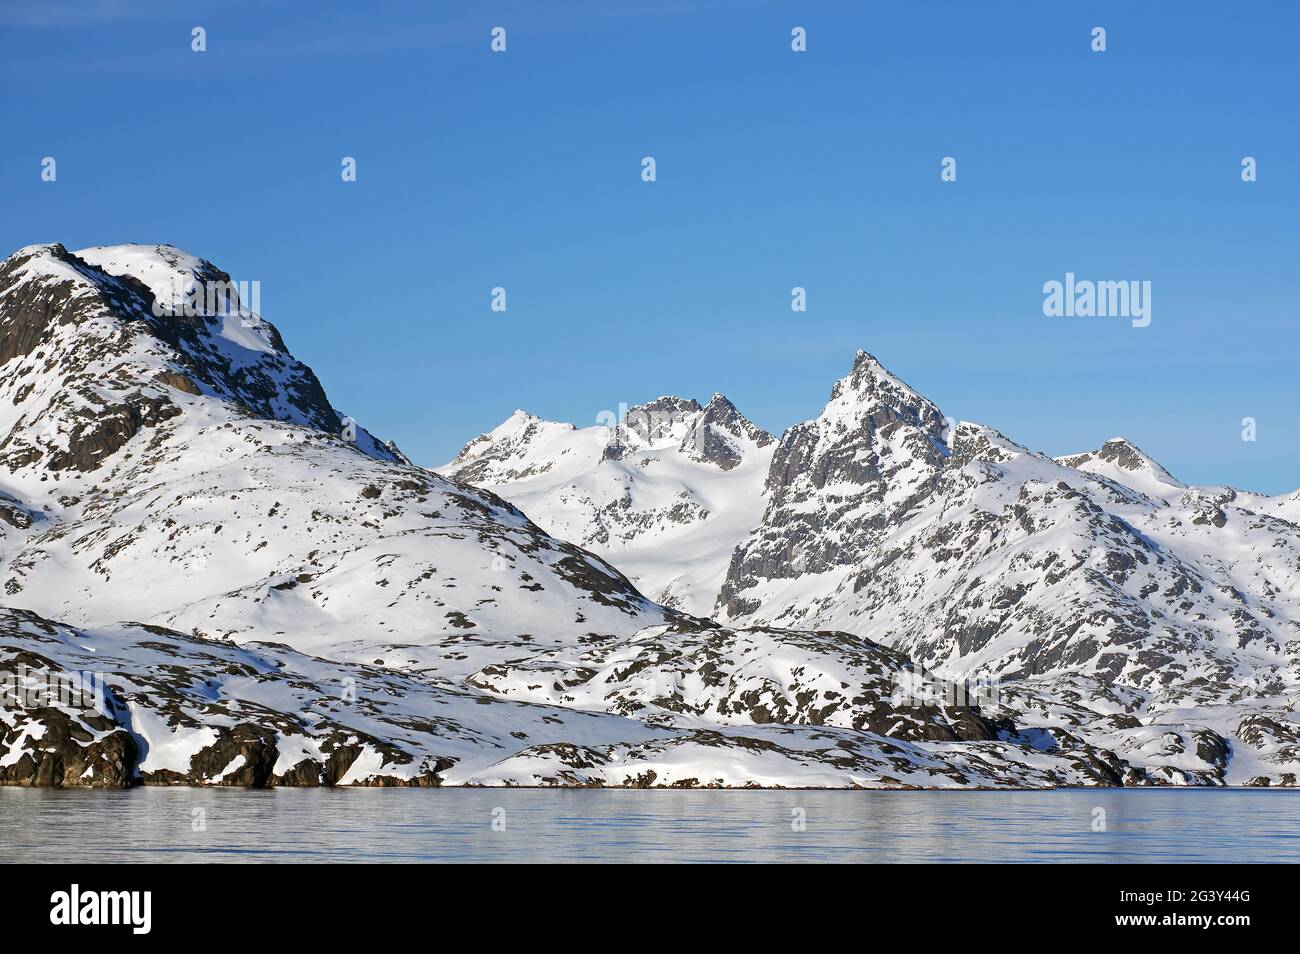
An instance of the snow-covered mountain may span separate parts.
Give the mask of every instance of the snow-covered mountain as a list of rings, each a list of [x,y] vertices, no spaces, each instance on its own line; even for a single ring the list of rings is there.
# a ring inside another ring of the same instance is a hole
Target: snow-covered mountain
[[[897,650],[949,679],[993,678],[1050,696],[1068,682],[1068,695],[1094,701],[1091,718],[1073,712],[1069,724],[1096,728],[1118,745],[1146,736],[1171,711],[1185,728],[1191,712],[1215,709],[1214,730],[1230,741],[1240,729],[1242,706],[1289,725],[1300,677],[1300,528],[1296,494],[1271,498],[1223,487],[1189,487],[1128,441],[1113,438],[1096,451],[1053,459],[1030,451],[987,426],[949,421],[938,407],[862,351],[818,418],[789,428],[773,448],[760,495],[765,509],[732,554],[712,615],[729,625],[844,631]],[[540,479],[555,460],[537,443],[515,475],[469,474],[531,512],[553,511],[570,486],[601,474],[595,465],[550,485]],[[753,501],[751,488],[722,474],[719,495]],[[1107,727],[1117,710],[1142,723],[1124,730]],[[618,550],[603,550],[611,562],[632,573]],[[562,537],[574,527],[554,520],[553,530]],[[1111,695],[1129,692],[1124,709]]]
[[[471,441],[440,473],[488,489],[510,500],[549,533],[578,544],[612,561],[657,602],[701,616],[711,613],[733,552],[758,523],[764,508],[764,485],[776,441],[748,420],[723,396],[716,393],[705,406],[691,399],[668,396],[628,409],[619,421],[583,428],[543,420],[519,410],[494,430]]]
[[[349,424],[272,327],[239,302],[219,314],[186,313],[186,289],[230,280],[212,264],[169,247],[124,246],[71,252],[55,245],[24,248],[0,265],[0,566],[7,608],[0,610],[0,782],[27,785],[223,784],[937,785],[1102,784],[1114,781],[1086,746],[1044,759],[1030,747],[992,739],[1010,725],[986,725],[967,710],[908,709],[887,679],[852,691],[855,711],[871,711],[874,730],[821,727],[823,708],[780,706],[797,685],[773,680],[761,665],[732,680],[735,710],[727,720],[660,707],[643,719],[629,711],[518,700],[503,674],[625,641],[683,642],[685,692],[715,678],[695,632],[728,633],[652,603],[606,561],[540,530],[515,508],[491,493],[411,465],[394,447]],[[769,439],[718,399],[705,408],[680,403],[689,420],[635,414],[602,458],[637,460],[671,442],[670,463],[740,476]],[[50,695],[53,685],[88,677],[99,688],[97,705]],[[784,635],[769,632],[758,644],[781,654]],[[812,687],[827,681],[809,670],[812,657],[798,669]],[[766,698],[786,722],[773,723],[757,699]],[[722,506],[701,491],[700,508]],[[893,672],[907,663],[888,655]]]
[[[1221,488],[1189,488],[1124,440],[1110,440],[1099,451],[1053,460],[1017,444],[988,427],[964,422],[947,431],[942,413],[863,353],[817,420],[789,429],[779,444],[768,481],[769,503],[760,526],[735,555],[720,597],[720,616],[731,622],[845,629],[901,649],[950,676],[1030,676],[1055,671],[1092,672],[1142,688],[1223,691],[1236,679],[1267,670],[1293,682],[1300,673],[1300,527],[1278,515],[1285,503]]]
[[[1295,784],[1299,763],[1300,498],[1186,486],[1125,440],[1054,461],[976,423],[950,426],[938,408],[863,352],[818,418],[771,438],[719,395],[706,404],[669,396],[632,409],[612,425],[580,429],[519,414],[470,444],[440,473],[424,469],[343,416],[272,326],[239,301],[215,314],[183,308],[193,289],[231,284],[225,271],[167,245],[83,249],[25,247],[0,265],[0,784],[451,784],[922,787],[1160,784]],[[26,691],[89,671],[101,689],[95,708]]]
[[[626,634],[665,618],[617,570],[573,545],[548,536],[500,498],[413,466],[393,447],[347,425],[309,369],[291,356],[273,325],[243,311],[221,316],[154,314],[158,298],[174,308],[176,283],[230,280],[211,264],[168,247],[125,246],[72,253],[55,245],[24,248],[0,266],[0,495],[12,518],[0,526],[0,564],[7,603],[68,623],[94,625],[129,619],[211,636],[274,638],[308,650],[396,641],[437,647],[499,641],[507,656],[516,642],[568,638],[577,626]]]

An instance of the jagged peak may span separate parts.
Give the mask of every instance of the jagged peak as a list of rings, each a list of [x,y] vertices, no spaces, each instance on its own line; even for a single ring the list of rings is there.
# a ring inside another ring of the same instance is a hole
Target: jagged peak
[[[864,349],[859,348],[856,352],[853,366],[854,370],[864,366],[873,368],[882,371],[886,371],[882,362],[874,355]]]
[[[629,453],[673,447],[696,462],[711,463],[726,471],[746,460],[751,447],[763,448],[775,442],[774,437],[747,419],[726,396],[716,392],[704,406],[695,399],[668,394],[627,408],[616,422],[611,416],[593,427],[580,428],[573,424],[543,419],[521,408],[491,431],[468,441],[453,460],[437,469],[441,472],[458,472],[483,465],[484,460],[529,458],[538,461],[567,454],[575,447],[582,447],[581,456],[590,446],[590,432],[598,428],[602,431],[601,460],[621,460]],[[566,433],[576,435],[577,444],[570,443]]]
[[[759,448],[765,447],[776,441],[772,435],[752,422],[723,395],[719,393],[713,395],[681,442],[680,451],[695,459],[716,464],[726,471],[736,466],[743,460],[743,444],[735,444],[734,441],[748,442]]]
[[[767,431],[755,424],[724,395],[716,392],[704,407],[701,417],[703,421],[734,427],[752,439],[760,440],[760,445],[774,439]]]
[[[693,427],[702,409],[697,400],[673,395],[665,395],[648,402],[627,408],[622,421],[620,440],[636,446],[640,443],[651,447],[663,441],[677,441]]]
[[[687,398],[675,395],[662,395],[650,401],[630,406],[627,414],[642,412],[652,413],[656,412],[665,413],[686,414],[698,412],[702,409],[698,401],[692,398]]]
[[[857,381],[872,379],[883,382],[911,391],[916,391],[889,369],[875,355],[858,348],[849,377]]]
[[[873,354],[859,349],[850,373],[835,383],[829,400],[816,422],[837,429],[852,427],[869,420],[876,427],[893,420],[901,420],[924,431],[932,441],[942,444],[947,425],[943,414],[937,406],[885,367]]]
[[[858,349],[850,373],[836,382],[835,391],[842,392],[846,390],[865,391],[893,390],[913,396],[922,401],[927,400],[916,390],[891,371],[873,355],[866,351]]]

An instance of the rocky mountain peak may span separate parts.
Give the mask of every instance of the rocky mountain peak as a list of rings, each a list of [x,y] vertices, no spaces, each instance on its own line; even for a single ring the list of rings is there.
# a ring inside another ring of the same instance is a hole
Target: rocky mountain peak
[[[859,348],[856,352],[853,366],[853,370],[856,372],[862,369],[867,369],[875,373],[890,374],[881,362],[872,354],[864,349]]]
[[[716,392],[702,410],[702,420],[710,424],[717,425],[755,442],[759,446],[765,446],[775,439],[770,433],[754,424],[726,397]]]
[[[315,647],[351,641],[423,643],[441,660],[453,655],[440,642],[484,641],[511,656],[524,641],[567,640],[575,631],[630,632],[666,617],[620,573],[589,552],[549,536],[502,499],[412,465],[395,449],[341,419],[310,369],[294,358],[236,285],[236,300],[217,312],[189,307],[192,283],[229,285],[227,273],[169,246],[113,246],[70,252],[61,245],[30,246],[0,264],[0,448],[0,582],[7,604],[88,624],[133,619],[207,637],[268,639]]]
[[[486,485],[523,479],[549,470],[555,463],[550,457],[549,449],[557,441],[563,441],[577,429],[571,424],[545,420],[525,410],[519,409],[494,429],[469,441],[442,470],[470,483]]]
[[[1151,457],[1130,441],[1122,437],[1108,439],[1100,448],[1089,455],[1092,459],[1110,462],[1125,470],[1135,471],[1144,470],[1153,472],[1170,480],[1174,480],[1171,474]]]
[[[675,396],[662,396],[652,401],[630,407],[625,414],[624,430],[633,437],[632,444],[653,445],[665,440],[678,440],[688,430],[695,416],[702,410],[697,400]]]
[[[749,448],[764,448],[774,442],[772,435],[752,423],[723,395],[715,394],[695,418],[679,446],[682,453],[695,460],[713,464],[725,471],[735,468],[745,460]]]
[[[759,528],[735,551],[717,605],[725,617],[734,618],[753,614],[768,594],[803,576],[850,571],[890,528],[906,521],[934,494],[950,452],[945,440],[946,421],[939,409],[864,351],[859,351],[850,374],[836,382],[829,401],[818,418],[789,428],[776,446],[766,481],[767,508]]]
[[[891,372],[874,355],[859,349],[850,373],[837,381],[820,419],[837,424],[865,423],[874,428],[882,427],[891,420],[900,420],[917,427],[937,439],[941,438],[945,428],[945,418],[939,408]]]
[[[830,399],[817,419],[787,429],[777,450],[768,481],[769,489],[805,482],[813,489],[840,481],[859,485],[878,481],[915,458],[922,464],[912,472],[937,469],[948,452],[945,440],[946,421],[940,409],[886,369],[870,353],[859,351],[850,374],[834,383]]]

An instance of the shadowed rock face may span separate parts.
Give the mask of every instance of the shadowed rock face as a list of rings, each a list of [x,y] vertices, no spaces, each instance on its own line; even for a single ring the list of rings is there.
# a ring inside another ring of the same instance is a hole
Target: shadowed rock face
[[[66,450],[58,450],[49,455],[46,466],[50,471],[66,470],[93,471],[145,428],[156,428],[161,423],[182,413],[181,409],[161,395],[148,396],[136,391],[124,396],[122,402],[90,409],[85,412],[70,415]]]
[[[387,713],[381,701],[364,701],[356,707],[339,704],[340,688],[319,675],[348,672],[349,685],[382,689],[380,697],[412,685],[361,670],[335,669],[286,650],[276,658],[155,628],[130,628],[111,638],[71,629],[22,611],[0,611],[0,783],[29,786],[119,788],[140,784],[216,785],[245,787],[359,785],[434,785],[456,760],[420,750],[438,745],[430,722],[412,714]],[[350,720],[371,721],[367,713],[380,713],[373,723],[416,740],[407,746],[376,738]],[[99,697],[54,688],[83,685],[92,672]],[[186,750],[180,756],[161,754],[174,745]],[[289,666],[301,662],[305,669],[294,671]]]
[[[746,444],[763,449],[775,441],[772,436],[746,419],[726,397],[716,393],[692,423],[679,448],[683,454],[697,461],[713,464],[723,471],[731,471],[744,461]]]
[[[863,552],[877,545],[888,529],[907,520],[935,490],[948,453],[943,441],[945,421],[939,409],[885,370],[869,353],[859,352],[850,376],[837,382],[821,418],[789,428],[779,442],[767,479],[769,502],[762,522],[748,541],[736,550],[717,604],[728,617],[741,618],[758,610],[758,603],[747,593],[758,579],[793,579],[805,574],[857,567]]]
[[[101,717],[89,716],[83,721],[77,721],[55,710],[37,709],[30,712],[30,718],[44,730],[39,745],[24,750],[15,763],[0,767],[0,784],[30,787],[66,787],[125,788],[133,785],[137,759],[133,740],[122,728]],[[0,739],[0,747],[8,748],[16,739]],[[108,730],[106,737],[98,738],[102,730]],[[25,724],[17,727],[17,733],[26,728]]]
[[[111,718],[95,712],[77,714],[46,706],[24,709],[0,734],[0,750],[9,754],[12,760],[0,767],[0,784],[16,786],[126,788],[135,783],[138,752],[134,738]],[[0,678],[10,672],[0,662]]]

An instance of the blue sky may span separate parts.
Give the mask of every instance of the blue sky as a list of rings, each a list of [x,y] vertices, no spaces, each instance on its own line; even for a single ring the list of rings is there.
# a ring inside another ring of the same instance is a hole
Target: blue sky
[[[518,408],[587,425],[602,411],[667,393],[728,396],[756,422],[774,431],[816,414],[861,346],[955,416],[993,425],[1029,447],[1061,455],[1126,435],[1185,480],[1280,492],[1300,488],[1299,134],[1296,3],[866,3],[687,2],[327,3],[10,0],[0,10],[0,246],[169,242],[212,260],[239,279],[261,281],[263,312],[320,376],[336,405],[431,466]],[[1070,271],[1084,278],[1152,282],[1152,325],[1139,329],[1122,319],[1044,317],[1042,285]],[[58,159],[58,182],[40,182],[41,157]],[[490,29],[507,28],[507,53],[489,51]],[[807,288],[808,312],[790,311],[790,288]],[[341,157],[357,158],[358,182],[340,181]],[[1241,157],[1258,159],[1258,182],[1241,182]],[[488,309],[493,286],[507,288],[507,313]],[[807,28],[808,52],[791,52],[790,29]],[[190,51],[191,27],[207,29],[208,52]],[[942,157],[958,159],[957,182],[940,182]],[[1107,52],[1090,51],[1090,29],[1107,28]],[[641,158],[656,158],[658,181],[641,181]],[[1240,440],[1244,416],[1257,418],[1258,441]]]

